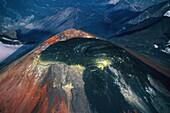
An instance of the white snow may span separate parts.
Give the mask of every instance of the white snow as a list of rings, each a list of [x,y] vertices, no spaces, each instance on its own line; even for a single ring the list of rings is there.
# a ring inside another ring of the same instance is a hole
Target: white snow
[[[163,50],[161,50],[161,51],[170,55],[170,46],[169,48],[170,44],[170,40],[169,40],[166,45],[165,49]]]
[[[154,48],[156,48],[157,50],[158,46],[159,45],[154,44]]]
[[[167,47],[163,50],[161,51],[168,54],[170,54],[170,48],[168,47]]]
[[[109,3],[110,4],[114,4],[115,5],[120,1],[118,0],[110,0]]]
[[[170,17],[170,10],[168,11],[163,15],[169,17]]]
[[[21,47],[23,46],[23,44],[17,45],[3,44],[1,41],[0,43],[0,62],[1,62],[11,55]],[[19,40],[15,40],[13,41],[17,41]]]

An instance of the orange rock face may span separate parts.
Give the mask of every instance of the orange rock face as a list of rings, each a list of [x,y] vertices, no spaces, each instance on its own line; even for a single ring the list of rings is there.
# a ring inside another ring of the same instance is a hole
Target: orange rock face
[[[57,89],[52,86],[53,82],[51,80],[50,82],[51,77],[43,78],[47,72],[48,74],[49,69],[40,70],[44,73],[39,73],[38,67],[35,61],[36,56],[45,48],[52,44],[69,39],[74,37],[78,37],[91,38],[96,37],[79,30],[76,30],[72,29],[74,30],[69,30],[51,37],[47,40],[33,52],[24,56],[11,64],[2,70],[1,69],[0,76],[1,74],[0,81],[0,113],[29,113],[33,112],[40,113],[44,113],[48,112],[53,113],[67,113],[70,111],[74,111],[68,104],[70,100],[67,94],[63,89],[57,88]],[[55,93],[53,92],[58,92],[53,95],[49,97],[49,93]],[[88,105],[87,101],[88,100],[84,99],[84,103]],[[88,107],[87,105],[86,111],[88,112]],[[58,80],[54,81],[58,83]],[[53,78],[57,79],[56,77]]]
[[[45,41],[36,51],[35,49],[35,53],[40,53],[42,50],[43,49],[49,46],[50,45],[60,41],[64,41],[75,37],[79,37],[90,38],[95,38],[95,36],[84,32],[80,30],[70,29],[71,30],[67,30],[54,36],[53,36]]]

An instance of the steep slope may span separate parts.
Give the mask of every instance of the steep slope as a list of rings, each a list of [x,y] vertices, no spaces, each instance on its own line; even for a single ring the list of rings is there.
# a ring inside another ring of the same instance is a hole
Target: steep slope
[[[39,113],[48,112],[54,112],[57,106],[59,105],[58,111],[56,112],[61,113],[66,113],[70,111],[70,109],[68,106],[67,101],[70,102],[69,98],[71,99],[72,93],[71,95],[72,84],[66,82],[62,83],[65,78],[66,80],[66,76],[72,76],[80,83],[82,82],[80,78],[83,70],[83,68],[79,68],[79,66],[75,66],[71,67],[63,63],[56,63],[55,67],[58,74],[54,76],[56,80],[53,80],[53,76],[44,76],[48,73],[52,74],[49,69],[52,69],[45,66],[38,66],[37,63],[38,54],[44,49],[50,45],[59,41],[64,41],[68,39],[68,38],[77,37],[85,37],[89,38],[94,37],[86,33],[79,31],[73,30],[69,30],[57,35],[52,37],[43,43],[40,47],[18,59],[8,66],[1,69],[0,86],[1,91],[0,94],[0,111],[4,113],[8,113],[11,112],[20,113],[41,112]],[[83,107],[87,106],[85,110],[84,108],[76,108],[79,110],[84,112],[89,111],[87,108],[88,108],[88,104],[86,98],[82,96],[79,96],[80,104],[83,104]],[[82,88],[78,91],[82,90],[82,92],[78,92],[75,94],[83,95],[83,89],[81,84],[79,84],[76,89]],[[66,70],[71,72],[72,73],[64,74],[59,74],[63,69],[67,69]],[[56,85],[59,85],[57,84],[63,85],[61,90],[61,88],[58,89]],[[59,80],[63,78],[62,82]],[[50,108],[47,108],[49,104]],[[74,71],[77,70],[76,72]],[[43,74],[46,73],[45,75]]]
[[[123,49],[110,42],[84,32],[72,29],[56,35],[50,38],[44,42],[38,47],[32,51],[24,55],[2,69],[0,71],[0,111],[4,113],[28,113],[32,112],[41,113],[93,113],[124,113],[140,113],[144,112],[151,113],[168,113],[170,110],[169,102],[170,88],[169,89],[170,82],[170,78],[169,78],[143,63]]]
[[[146,9],[140,13],[141,14],[136,17],[130,20],[128,23],[129,24],[135,25],[141,22],[150,18],[162,17],[166,12],[166,11],[170,10],[170,6],[169,8],[170,4],[170,1],[166,1],[158,4],[156,4]]]
[[[123,10],[117,10],[114,12],[116,6],[114,7],[110,6],[105,12],[106,16],[111,21],[108,25],[107,29],[110,28],[112,32],[113,33],[108,33],[110,34],[109,38],[113,38],[112,37],[122,33],[123,32],[127,30],[128,32],[129,28],[130,28],[139,24],[142,22],[148,22],[144,24],[142,24],[144,25],[139,27],[143,27],[143,29],[149,26],[150,26],[158,21],[160,19],[156,19],[164,16],[163,15],[170,9],[169,4],[170,6],[170,1],[164,1],[166,2],[159,3],[149,7],[142,11],[132,11],[128,8]],[[149,19],[150,21],[147,20]],[[129,4],[128,6],[130,6]]]
[[[170,18],[166,17],[161,17],[163,18],[152,18],[138,24],[125,31],[120,35],[119,35],[115,38],[112,39],[113,42],[122,46],[126,48],[128,48],[135,51],[149,59],[150,59],[149,61],[157,65],[159,69],[163,69],[163,70],[168,73],[165,75],[169,76],[170,75],[169,73],[170,67],[169,69],[170,61],[170,57],[168,51],[168,45],[170,38],[169,33],[170,35]],[[156,21],[153,24],[148,26],[148,23],[149,25],[151,21]]]

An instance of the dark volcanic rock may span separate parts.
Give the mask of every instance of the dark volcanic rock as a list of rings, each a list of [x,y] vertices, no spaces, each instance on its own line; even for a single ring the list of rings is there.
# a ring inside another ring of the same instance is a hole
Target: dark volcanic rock
[[[156,70],[163,69],[168,77],[169,75],[170,77],[170,56],[168,52],[168,48],[170,37],[170,18],[166,17],[162,17],[160,18],[152,18],[138,24],[130,28],[123,33],[116,37],[111,39],[112,41],[113,42],[125,48],[128,48],[134,51],[139,52],[137,53],[149,59],[149,62],[157,65],[159,69]],[[150,25],[149,24],[154,21],[156,21]]]
[[[136,58],[137,54],[140,58],[144,58],[136,53],[134,54],[131,50],[126,50],[110,42],[78,30],[68,30],[52,37],[47,40],[34,50],[22,56],[9,65],[0,70],[0,112],[7,113],[74,113],[150,113],[168,113],[170,110],[170,87],[169,89],[170,79],[144,63],[145,59],[141,60]]]

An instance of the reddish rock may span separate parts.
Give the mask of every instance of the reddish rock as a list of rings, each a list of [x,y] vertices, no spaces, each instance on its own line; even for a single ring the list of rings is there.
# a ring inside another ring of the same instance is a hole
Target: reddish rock
[[[57,68],[58,71],[62,71],[67,67],[70,72],[72,67],[60,63],[49,67],[42,68],[40,71],[38,55],[39,54],[47,47],[52,44],[69,39],[75,37],[93,38],[95,36],[93,36],[79,30],[76,30],[72,29],[59,34],[55,36],[53,36],[47,40],[39,47],[34,51],[25,55],[9,65],[7,67],[0,71],[0,76],[1,74],[0,81],[0,113],[29,113],[33,112],[40,113],[44,113],[48,112],[53,113],[63,113],[76,112],[77,109],[71,107],[75,105],[70,106],[72,99],[74,95],[71,94],[72,89],[70,89],[68,85],[65,90],[61,86],[68,83],[64,83],[59,82],[59,79],[63,79],[61,78],[64,76],[55,74],[53,78],[49,75],[48,77],[47,73],[54,67]],[[85,96],[84,92],[78,92],[76,93],[81,95],[83,96],[78,99],[80,99],[84,102],[84,106],[83,106],[86,111],[81,110],[81,108],[78,110],[80,111],[88,113],[89,112],[89,108],[87,100]],[[78,73],[74,73],[81,77],[82,72],[83,70],[77,68]],[[74,87],[73,85],[74,89],[76,89],[75,85]],[[51,80],[51,79],[55,79],[56,80]],[[56,84],[57,86],[53,85]]]

